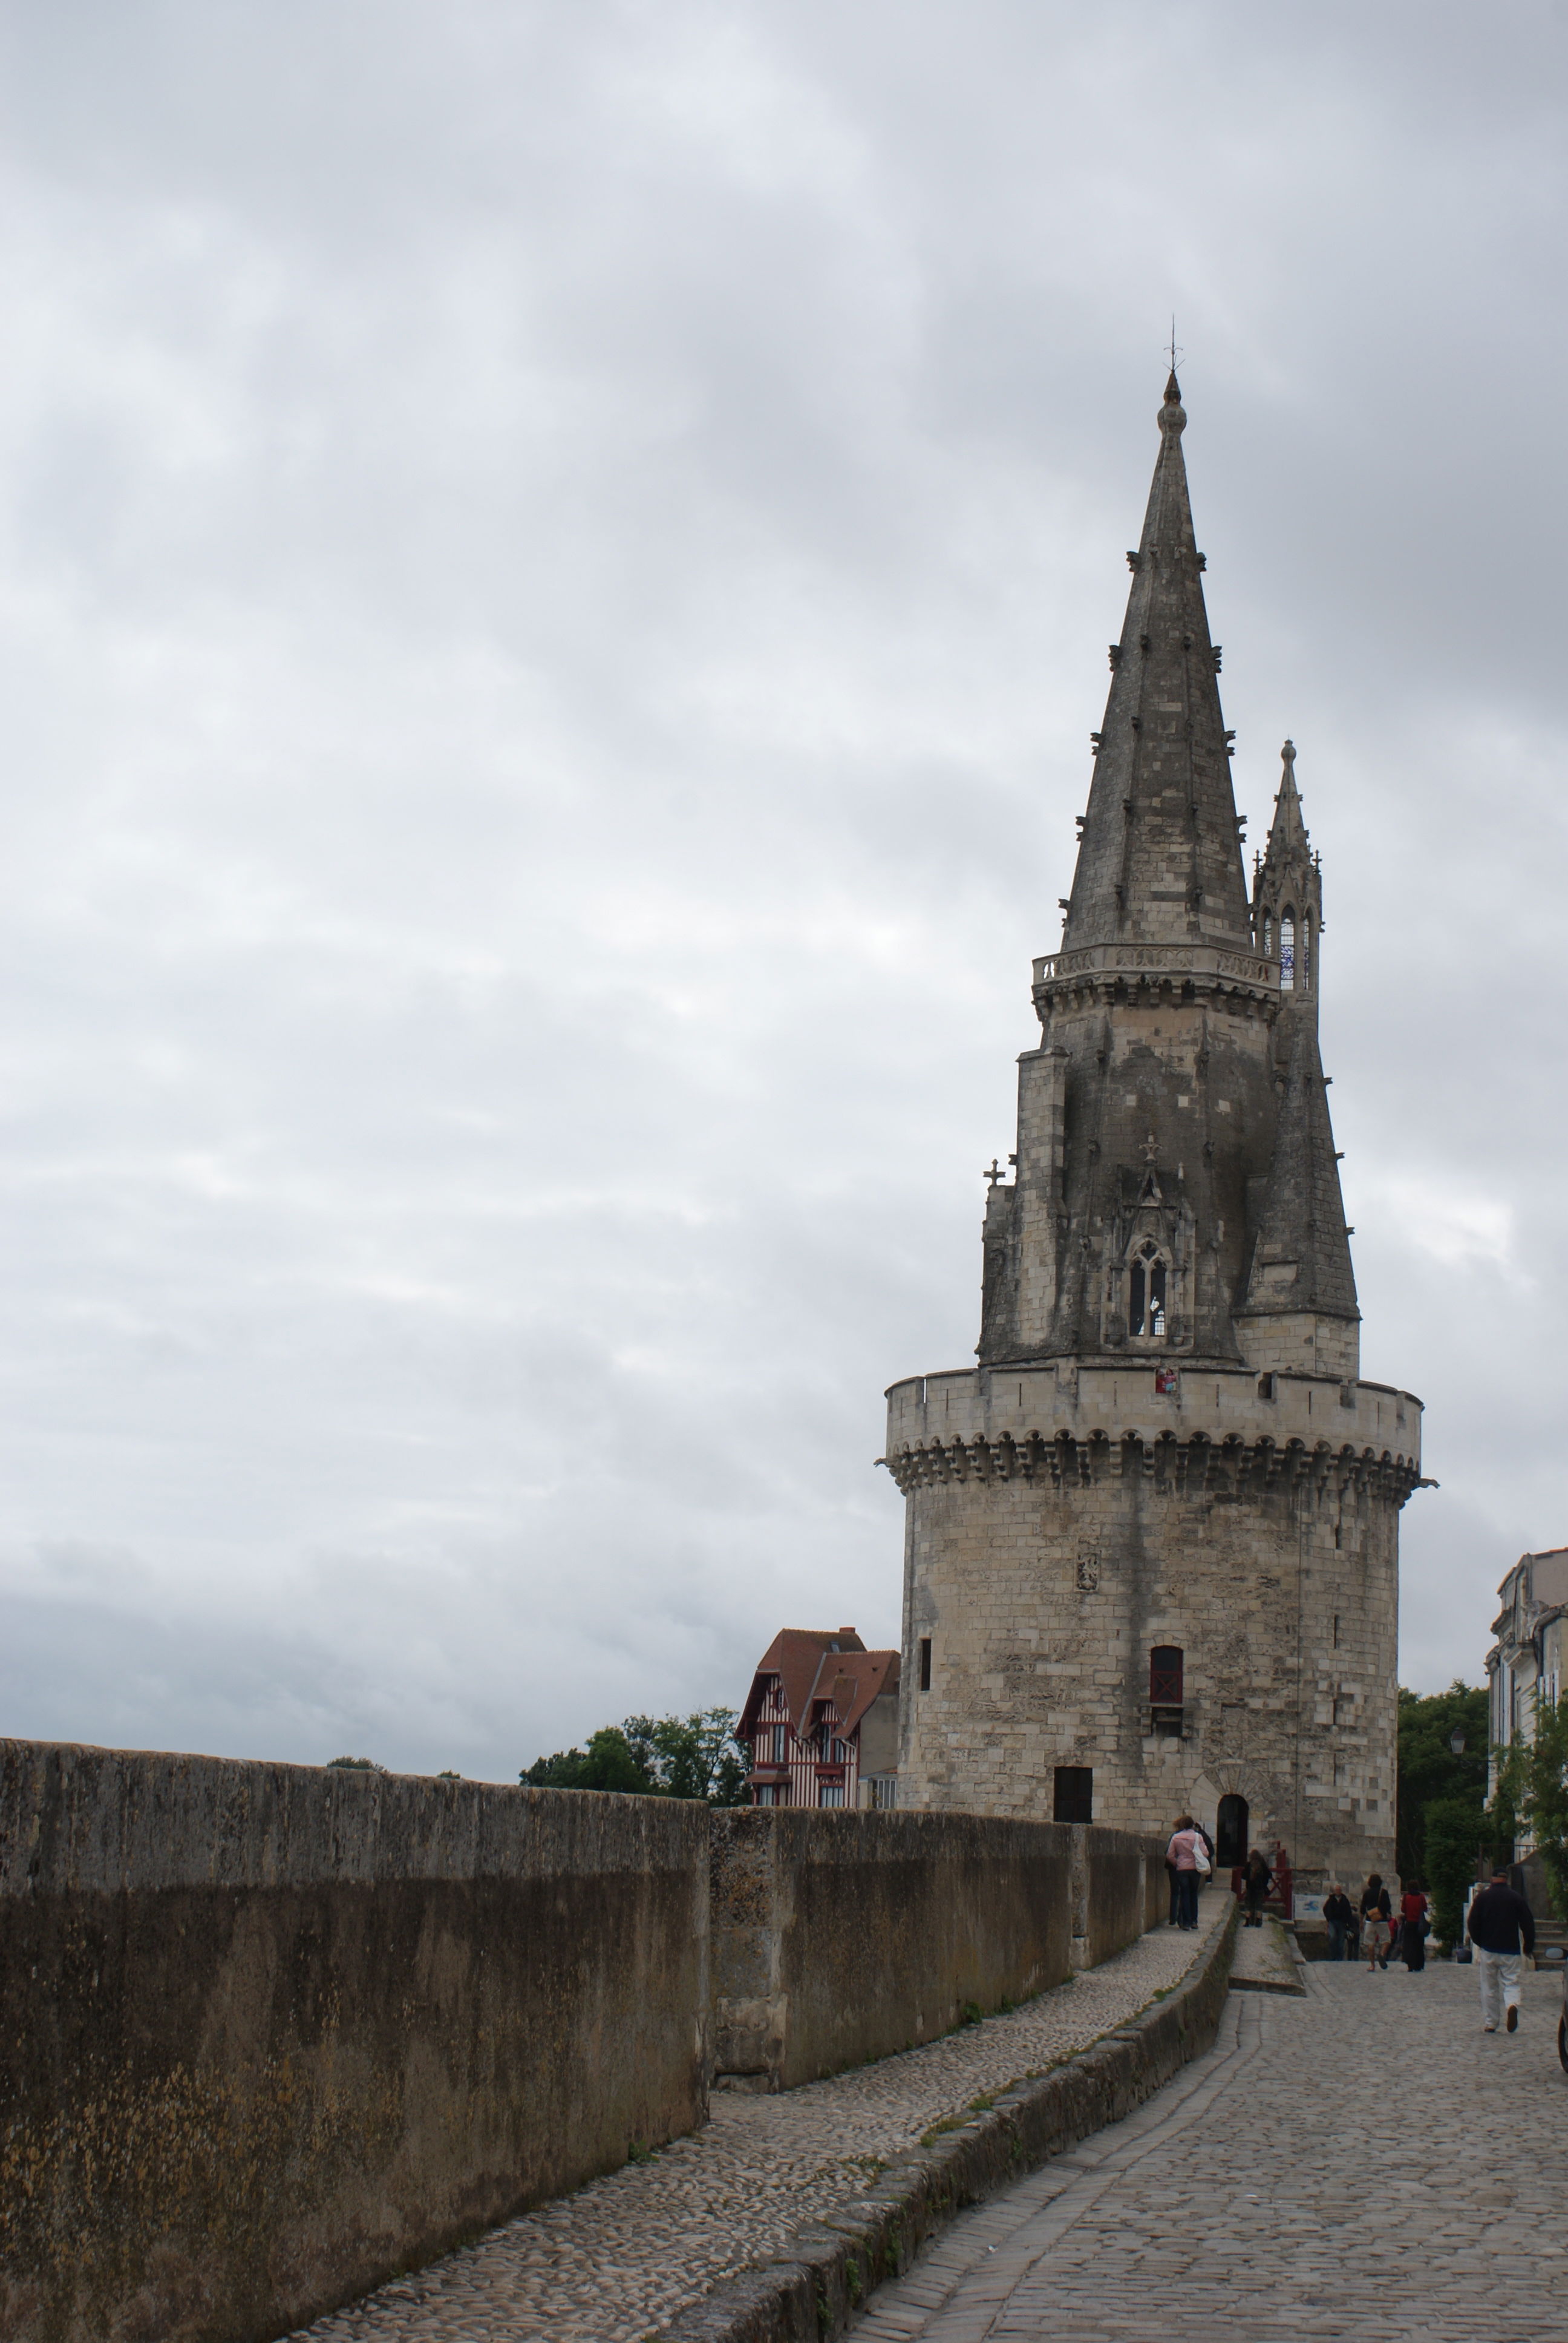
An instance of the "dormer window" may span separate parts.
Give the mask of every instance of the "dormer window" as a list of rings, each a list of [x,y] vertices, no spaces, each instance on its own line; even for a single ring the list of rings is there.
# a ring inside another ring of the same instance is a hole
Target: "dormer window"
[[[1282,917],[1280,930],[1280,947],[1281,990],[1295,989],[1295,922],[1293,914],[1287,912]]]
[[[1163,1338],[1165,1332],[1167,1273],[1166,1264],[1153,1242],[1146,1239],[1134,1257],[1131,1267],[1129,1300],[1129,1332],[1131,1336],[1156,1340]]]

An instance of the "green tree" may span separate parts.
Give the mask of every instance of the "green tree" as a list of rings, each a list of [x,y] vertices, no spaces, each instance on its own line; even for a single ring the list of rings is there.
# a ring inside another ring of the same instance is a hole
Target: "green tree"
[[[523,1783],[533,1785],[647,1795],[658,1793],[659,1786],[645,1757],[634,1747],[624,1729],[612,1726],[599,1729],[590,1738],[586,1751],[572,1749],[539,1758],[518,1776]]]
[[[1485,1825],[1481,1803],[1467,1793],[1432,1800],[1424,1810],[1424,1832],[1420,1874],[1431,1900],[1435,1934],[1451,1948],[1458,1944],[1468,1890],[1473,1881]]]
[[[366,1757],[342,1755],[328,1761],[328,1769],[364,1771],[385,1775],[389,1769]]]
[[[720,1706],[684,1717],[628,1716],[620,1726],[603,1727],[591,1737],[586,1752],[575,1748],[537,1760],[518,1776],[526,1785],[674,1796],[729,1807],[744,1803],[749,1756],[734,1739],[735,1713]]]
[[[662,1794],[729,1808],[744,1802],[749,1759],[734,1739],[735,1712],[718,1706],[682,1718],[672,1716],[655,1721],[645,1717],[628,1718],[625,1729],[633,1746],[647,1750],[648,1765]]]
[[[1473,1815],[1473,1835],[1471,1862],[1483,1839],[1489,1755],[1488,1694],[1457,1681],[1444,1693],[1422,1696],[1401,1687],[1398,1697],[1396,1865],[1402,1880],[1428,1875],[1433,1857],[1426,1844],[1429,1811],[1437,1803],[1463,1802]],[[1458,1820],[1452,1815],[1443,1825],[1443,1843],[1447,1846]],[[1456,1755],[1450,1744],[1456,1730],[1463,1736],[1463,1751]]]

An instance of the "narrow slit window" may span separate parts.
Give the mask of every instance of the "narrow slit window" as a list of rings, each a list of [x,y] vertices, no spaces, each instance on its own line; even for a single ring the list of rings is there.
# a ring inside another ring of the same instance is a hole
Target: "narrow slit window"
[[[931,1684],[931,1638],[926,1637],[919,1640],[919,1686],[921,1691],[930,1691]]]
[[[1280,932],[1281,990],[1292,990],[1295,986],[1295,922],[1292,914],[1287,913],[1282,918]]]

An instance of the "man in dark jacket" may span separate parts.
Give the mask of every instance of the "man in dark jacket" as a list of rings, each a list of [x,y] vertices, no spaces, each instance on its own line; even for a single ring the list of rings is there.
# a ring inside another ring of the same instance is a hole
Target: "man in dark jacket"
[[[1534,1920],[1528,1902],[1511,1886],[1506,1868],[1493,1873],[1491,1883],[1473,1897],[1466,1924],[1479,1974],[1483,2031],[1495,2033],[1501,2007],[1505,2014],[1505,2030],[1512,2035],[1518,2026],[1522,1957],[1534,1953]]]

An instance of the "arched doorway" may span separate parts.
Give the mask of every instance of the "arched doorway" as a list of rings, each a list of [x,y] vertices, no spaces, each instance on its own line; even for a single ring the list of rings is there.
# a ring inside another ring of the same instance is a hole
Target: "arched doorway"
[[[1249,1803],[1238,1794],[1226,1794],[1218,1801],[1215,1861],[1218,1868],[1228,1870],[1244,1863],[1248,1851]]]

